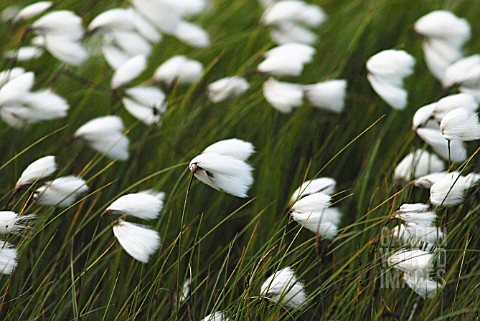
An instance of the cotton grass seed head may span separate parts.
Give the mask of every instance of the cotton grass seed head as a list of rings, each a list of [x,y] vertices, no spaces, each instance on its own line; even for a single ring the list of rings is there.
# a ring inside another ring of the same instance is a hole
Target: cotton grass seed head
[[[34,197],[39,205],[52,206],[63,208],[70,206],[80,197],[87,192],[89,188],[84,179],[74,176],[65,176],[46,183],[42,186],[36,189],[35,192]]]
[[[37,218],[36,215],[30,214],[32,215],[24,215],[20,216],[16,213],[11,211],[0,211],[0,234],[12,234],[21,235],[22,231],[29,229],[29,227],[21,224],[23,222]]]
[[[327,177],[321,177],[303,182],[292,194],[290,201],[291,205],[296,201],[306,196],[316,193],[320,192],[324,194],[329,195],[335,193],[336,189],[336,182],[333,178]]]
[[[306,300],[306,294],[303,283],[296,278],[293,271],[290,267],[286,267],[268,277],[261,287],[260,295],[263,296],[268,297],[274,301],[287,307],[293,309],[302,305]]]
[[[160,246],[160,237],[157,231],[151,229],[137,224],[127,222],[119,219],[113,227],[113,232],[123,249],[131,256],[138,261],[144,263],[148,263],[150,257]]]
[[[4,274],[9,275],[13,272],[17,265],[18,264],[17,259],[17,251],[15,247],[11,244],[3,241],[0,241],[0,273]]]
[[[106,212],[121,214],[124,214],[147,220],[156,219],[163,207],[163,202],[165,195],[164,193],[157,193],[149,190],[141,192],[128,194],[122,196],[112,203],[106,210]]]
[[[471,141],[480,139],[480,125],[477,114],[465,108],[456,108],[445,115],[442,120],[440,124],[440,129],[443,136],[448,140]]]
[[[55,172],[57,168],[57,165],[55,160],[55,156],[50,155],[41,158],[33,162],[29,165],[27,167],[22,173],[16,184],[16,189],[29,184],[33,183],[38,180],[49,176]]]

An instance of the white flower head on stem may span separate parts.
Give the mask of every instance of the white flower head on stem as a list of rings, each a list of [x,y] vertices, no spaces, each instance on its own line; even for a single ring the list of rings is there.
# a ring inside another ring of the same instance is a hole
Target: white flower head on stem
[[[311,27],[319,27],[326,19],[326,15],[319,6],[308,4],[302,1],[294,0],[287,0],[285,1],[279,1],[272,4],[271,6],[267,7],[261,19],[262,23],[266,25],[276,25],[287,22],[302,24]]]
[[[158,193],[149,190],[141,192],[128,194],[122,196],[112,203],[106,210],[106,212],[124,214],[147,220],[156,219],[163,207],[163,200],[166,194],[162,193]]]
[[[421,203],[414,204],[402,204],[399,209],[395,213],[395,217],[402,220],[407,223],[413,223],[422,226],[431,226],[435,221],[437,217],[435,211],[429,209],[428,205]]]
[[[116,69],[111,81],[111,88],[115,89],[126,84],[130,82],[139,76],[146,68],[147,64],[146,57],[142,55],[138,55],[131,58],[122,64],[121,66]]]
[[[193,83],[199,79],[202,75],[203,71],[203,66],[200,62],[193,60],[189,59],[184,56],[174,56],[165,62],[156,69],[152,78],[154,81],[161,82],[169,86],[177,82],[180,84],[189,84]]]
[[[17,14],[13,20],[13,22],[17,22],[30,19],[31,18],[35,17],[43,13],[50,8],[53,4],[51,1],[40,1],[29,5],[21,9]]]
[[[443,136],[448,140],[471,141],[480,139],[480,125],[477,114],[465,108],[456,108],[445,115],[442,120],[440,124],[440,129]]]
[[[293,203],[299,199],[312,194],[320,192],[324,194],[330,195],[336,192],[336,181],[332,178],[326,177],[322,177],[316,179],[308,180],[302,183],[301,186],[294,191],[290,199],[290,203]]]
[[[337,208],[327,208],[321,211],[305,212],[292,212],[291,214],[293,219],[303,226],[305,228],[326,239],[332,239],[338,232],[338,226],[340,222],[341,216],[341,211]]]
[[[20,216],[16,213],[11,211],[0,211],[0,234],[10,234],[8,233],[20,235],[22,231],[29,229],[29,227],[20,224],[23,222],[36,218],[36,215],[30,214],[32,215],[24,215]]]
[[[313,47],[304,44],[288,43],[274,48],[266,52],[264,61],[258,65],[257,70],[262,73],[277,76],[299,76],[303,70],[304,64],[311,62],[316,51]]]
[[[129,141],[127,137],[123,134],[124,128],[121,118],[117,116],[105,116],[91,120],[79,128],[77,130],[74,135],[75,138],[81,138],[87,141],[89,146],[110,158],[124,161],[128,159],[129,155],[128,149]]]
[[[431,146],[433,150],[443,158],[449,160],[456,162],[464,162],[467,158],[467,152],[465,147],[461,141],[456,140],[450,141],[450,147],[448,141],[444,137],[439,129],[425,128],[418,128],[416,131],[417,135],[429,145]]]
[[[306,294],[303,283],[296,278],[293,270],[289,267],[288,267],[276,272],[267,278],[265,282],[262,285],[260,295],[271,298],[274,301],[290,308],[296,308],[302,305],[306,300]]]
[[[193,23],[186,21],[180,21],[177,25],[175,31],[173,35],[183,42],[193,47],[202,48],[207,48],[210,44],[210,39],[208,33],[204,29],[197,25]]]
[[[252,143],[235,138],[230,139],[222,140],[208,146],[202,153],[208,153],[212,152],[227,156],[231,156],[232,157],[240,160],[245,161],[256,151]]]
[[[405,282],[412,290],[425,299],[430,299],[435,297],[436,293],[442,289],[443,285],[430,278],[426,276],[422,273],[404,273],[403,278]]]
[[[328,208],[331,204],[331,196],[328,195],[321,192],[318,192],[313,194],[306,196],[295,202],[291,209],[292,214],[307,214],[313,212],[321,212]]]
[[[345,104],[345,99],[347,84],[347,80],[331,80],[327,81],[309,85],[303,86],[304,93],[309,102],[315,107],[336,113],[340,113],[344,110]]]
[[[303,103],[303,90],[301,85],[283,82],[278,81],[273,78],[269,78],[263,85],[263,94],[265,98],[270,105],[279,111],[283,113],[292,113],[293,108],[300,107]]]
[[[448,42],[453,46],[462,46],[470,37],[470,25],[465,19],[459,18],[449,11],[443,10],[439,10],[437,11],[433,11],[423,16],[415,22],[415,31],[422,35],[430,38],[441,39]]]
[[[427,188],[429,189],[433,184],[443,178],[447,173],[448,172],[438,172],[436,173],[432,173],[421,177],[417,179],[416,179],[414,184],[416,187]]]
[[[396,252],[390,256],[387,260],[388,264],[394,268],[404,272],[424,271],[426,272],[432,270],[433,262],[434,255],[429,252],[416,249],[418,250],[401,250]]]
[[[433,184],[430,188],[430,201],[433,205],[438,206],[442,206],[446,207],[455,206],[461,204],[465,199],[466,193],[468,189],[469,189],[478,183],[478,179],[474,176],[470,175],[464,176],[457,172],[447,174]]]
[[[4,274],[9,275],[13,272],[17,265],[18,264],[17,259],[17,251],[12,244],[2,241],[0,241],[0,273]]]
[[[417,150],[413,152],[408,154],[405,158],[401,160],[395,168],[394,172],[394,176],[396,179],[400,179],[408,181],[412,178],[417,178],[428,174],[434,172],[439,172],[445,170],[445,164],[439,157],[424,150]]]
[[[74,176],[65,176],[46,183],[42,186],[36,189],[34,197],[39,205],[56,206],[62,208],[72,205],[79,197],[87,192],[89,188],[84,179]]]
[[[33,183],[38,180],[49,176],[55,172],[57,168],[57,165],[55,160],[55,156],[46,156],[39,159],[31,163],[22,173],[16,184],[16,189],[29,184]]]
[[[113,232],[123,249],[131,256],[138,261],[144,263],[148,263],[150,257],[160,246],[160,237],[157,231],[151,229],[137,224],[127,222],[122,220],[119,220],[113,227]]]
[[[148,125],[159,123],[162,115],[166,110],[165,95],[160,89],[152,86],[144,87],[140,86],[130,88],[125,91],[126,97],[122,99],[125,109],[133,116]]]

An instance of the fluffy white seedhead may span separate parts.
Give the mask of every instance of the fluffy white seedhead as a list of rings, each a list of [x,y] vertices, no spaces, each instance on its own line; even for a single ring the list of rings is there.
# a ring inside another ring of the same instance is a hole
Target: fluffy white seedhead
[[[137,193],[133,193],[122,196],[112,203],[105,211],[109,212],[128,215],[147,220],[156,219],[163,207],[163,200],[166,194],[162,193],[152,193],[152,191],[144,191]]]
[[[196,24],[185,21],[180,21],[177,25],[174,34],[174,36],[183,42],[193,47],[204,48],[208,47],[210,44],[210,38],[208,33],[202,28]]]
[[[189,84],[193,83],[199,79],[202,75],[203,71],[203,66],[200,62],[193,60],[189,59],[184,56],[174,56],[165,62],[157,68],[152,79],[158,82],[162,82],[169,86],[176,82],[180,84]]]
[[[17,76],[5,81],[3,85],[0,89],[0,106],[17,105],[22,103],[24,98],[30,91],[33,86],[34,82],[34,72],[28,72],[26,73],[19,73]]]
[[[46,156],[39,159],[30,164],[22,173],[19,179],[16,184],[17,189],[22,186],[30,184],[38,180],[49,176],[55,172],[57,168],[57,165],[55,160],[55,156]]]
[[[147,228],[137,224],[127,222],[119,219],[117,223],[113,227],[113,232],[115,236],[124,250],[135,259],[143,263],[148,263],[149,258],[160,246],[160,237],[157,231]]]
[[[225,314],[221,311],[217,311],[217,312],[210,314],[203,318],[201,321],[231,321],[231,319],[225,316]]]
[[[469,88],[471,85],[473,88],[478,87],[478,83],[480,75],[480,55],[477,54],[458,60],[447,68],[445,72],[444,77],[442,81],[444,87],[448,87],[456,85],[461,85],[463,86],[465,82]]]
[[[301,186],[294,191],[290,199],[291,204],[299,199],[312,194],[320,192],[324,194],[329,195],[335,193],[336,189],[336,181],[332,178],[326,177],[323,177],[311,180],[308,180],[301,184]]]
[[[18,12],[13,20],[13,22],[17,22],[35,17],[43,13],[50,8],[53,4],[52,2],[48,1],[40,1],[29,5],[25,7]]]
[[[372,74],[383,79],[402,79],[412,74],[415,63],[415,59],[405,51],[401,50],[391,50],[382,51],[370,57],[366,64],[367,70]]]
[[[277,76],[299,76],[303,70],[304,65],[312,61],[313,56],[315,53],[315,49],[307,45],[290,43],[276,47],[266,52],[264,61],[259,64],[257,68],[259,72]]]
[[[144,38],[134,30],[117,30],[109,32],[106,38],[108,42],[112,42],[118,46],[123,52],[132,57],[139,55],[148,56],[150,55],[152,48],[151,44]]]
[[[239,96],[243,93],[248,90],[249,84],[246,79],[241,77],[235,76],[220,79],[208,85],[208,97],[212,102],[217,103],[233,97]]]
[[[439,124],[435,121],[433,119],[435,110],[438,104],[436,103],[432,103],[419,108],[415,113],[412,120],[412,129],[415,130],[420,127],[432,128],[439,128]]]
[[[317,41],[317,37],[316,33],[311,31],[304,26],[289,22],[283,22],[278,24],[270,30],[270,36],[274,42],[281,45],[289,43],[297,43],[309,45],[313,45]]]
[[[0,211],[0,234],[10,234],[8,233],[17,234],[22,234],[20,233],[30,227],[25,226],[21,224],[23,221],[27,221],[36,218],[36,215],[24,215],[19,217],[17,213],[10,211]]]
[[[401,213],[420,212],[425,212],[429,211],[429,207],[427,204],[421,203],[404,203],[406,204],[402,204],[397,211],[397,213]]]
[[[455,109],[462,108],[466,109],[472,112],[476,111],[478,107],[478,103],[472,95],[464,93],[459,93],[461,94],[456,94],[447,96],[439,100],[435,106],[434,115],[436,120],[441,121],[446,114]]]
[[[95,30],[100,30],[106,32],[117,30],[124,30],[122,29],[130,30],[133,28],[133,24],[130,20],[130,16],[127,14],[127,10],[122,8],[115,8],[103,12],[98,15],[92,20],[88,26],[87,31],[91,32]]]
[[[448,142],[443,136],[439,129],[425,128],[418,128],[416,131],[417,135],[429,145],[432,147],[435,152],[443,158],[448,160],[449,159],[455,162],[464,162],[467,158],[467,152],[464,145],[461,141],[454,140],[450,142],[450,153],[449,150]]]
[[[9,275],[13,272],[17,265],[18,264],[17,259],[17,251],[12,244],[2,241],[0,241],[0,273],[4,274]]]
[[[89,56],[88,52],[85,49],[79,41],[70,39],[70,38],[59,35],[53,34],[47,34],[44,38],[44,46],[49,53],[53,56],[59,60],[69,65],[78,66],[82,65]]]
[[[383,79],[372,74],[368,74],[367,78],[370,84],[376,93],[390,106],[395,109],[401,110],[405,108],[407,104],[408,95],[407,91],[403,88],[403,84],[394,84],[388,80]]]
[[[440,124],[440,129],[443,136],[448,140],[470,141],[480,139],[480,125],[477,114],[465,108],[457,108],[447,113],[443,118]]]
[[[340,223],[341,215],[341,211],[337,208],[328,208],[321,211],[315,212],[292,212],[291,214],[293,219],[307,229],[326,239],[331,239],[337,234],[338,230],[338,224]]]
[[[434,257],[432,253],[426,251],[415,249],[417,250],[402,250],[398,251],[393,254],[387,259],[387,263],[392,267],[401,271],[406,272],[423,271],[427,272],[432,270],[433,262]]]
[[[429,189],[431,186],[442,178],[448,173],[446,172],[437,172],[439,173],[434,173],[423,176],[417,179],[416,179],[414,184],[416,187],[427,188]]]
[[[331,196],[328,195],[321,192],[319,192],[306,196],[295,202],[291,209],[292,213],[296,213],[300,214],[314,212],[321,212],[326,209],[331,205]]]
[[[462,46],[470,37],[470,25],[465,19],[459,18],[449,11],[443,10],[439,10],[437,11],[433,11],[417,20],[414,26],[416,32],[427,37],[445,40],[453,46]]]
[[[295,84],[283,82],[278,81],[273,78],[269,78],[263,85],[263,94],[265,98],[274,108],[283,113],[288,113],[292,112],[293,108],[300,107],[303,103],[303,93],[302,86]]]
[[[73,12],[66,10],[59,11],[52,11],[44,15],[34,22],[31,27],[35,33],[46,36],[53,36],[62,37],[74,41],[80,41],[83,36],[84,32],[81,18]]]
[[[166,111],[165,95],[161,90],[156,87],[150,86],[148,87],[139,86],[130,88],[125,91],[127,97],[125,97],[122,101],[126,110],[133,116],[148,125],[151,125],[159,122],[162,114]]]
[[[211,153],[211,152],[233,157],[233,158],[245,161],[256,151],[252,143],[241,140],[236,138],[231,138],[233,139],[228,139],[219,141],[213,144],[208,146],[202,153]]]
[[[394,177],[397,179],[405,180],[407,181],[413,178],[417,178],[428,174],[434,172],[438,172],[443,171],[445,167],[444,163],[439,157],[424,150],[417,150],[413,152],[408,154],[405,158],[401,160],[395,168],[394,173]]]
[[[228,193],[235,196],[245,198],[250,187],[253,184],[252,167],[244,161],[227,155],[224,155],[213,152],[208,152],[197,156],[191,160],[189,167],[191,171],[195,176],[199,180],[215,189]]]
[[[119,160],[127,160],[129,156],[128,148],[129,144],[129,141],[127,137],[123,135],[124,127],[121,118],[117,116],[104,116],[91,120],[82,126],[75,132],[74,137],[86,140],[89,146],[101,153],[105,154],[108,157]]]
[[[0,72],[0,87],[4,86],[6,83],[15,78],[25,73],[25,71],[23,68],[19,67],[14,67],[14,68],[6,70]]]
[[[461,204],[465,200],[465,196],[468,189],[469,189],[478,183],[478,180],[472,176],[463,176],[457,172],[453,172],[445,175],[430,187],[430,201],[433,205],[438,206],[442,206],[446,207],[455,206]]]
[[[303,283],[296,278],[293,270],[289,267],[287,267],[270,275],[262,285],[260,295],[270,298],[276,302],[290,308],[296,308],[302,305],[306,300],[306,294]]]
[[[127,7],[126,10],[129,19],[132,23],[137,32],[144,38],[148,40],[152,43],[157,43],[162,39],[162,35],[148,19],[131,7]]]
[[[431,226],[435,221],[437,217],[435,211],[429,209],[429,207],[427,204],[419,203],[413,204],[402,204],[399,209],[395,213],[395,217],[402,220],[406,223],[412,223],[416,224],[420,226]]]
[[[426,38],[423,43],[423,48],[425,60],[427,65],[429,69],[435,77],[441,81],[444,81],[445,73],[449,66],[462,57],[463,55],[462,51],[460,47],[454,46],[446,40],[434,38]]]
[[[443,288],[442,284],[441,284],[430,278],[425,276],[423,273],[405,273],[403,277],[405,282],[412,290],[425,299],[431,299],[435,296],[437,292]]]
[[[133,57],[121,49],[114,45],[109,44],[105,42],[102,46],[101,51],[102,49],[102,54],[104,58],[110,66],[112,68],[116,70],[117,69],[128,60]]]
[[[345,99],[347,84],[347,80],[332,80],[328,81],[322,82],[315,84],[303,86],[305,96],[312,105],[318,108],[330,111],[336,113],[340,113],[344,110],[345,104]]]
[[[35,191],[34,197],[39,205],[54,206],[64,208],[71,205],[81,196],[87,192],[89,188],[86,183],[82,178],[74,176],[65,176],[46,183]]]
[[[128,60],[117,69],[116,70],[112,78],[111,83],[112,88],[115,89],[126,84],[130,82],[139,76],[146,68],[147,61],[145,56],[141,55],[136,56]]]
[[[287,22],[301,24],[311,27],[319,27],[326,19],[326,15],[319,6],[308,4],[302,1],[292,0],[276,1],[270,6],[267,7],[261,19],[262,23],[266,25],[278,25]]]

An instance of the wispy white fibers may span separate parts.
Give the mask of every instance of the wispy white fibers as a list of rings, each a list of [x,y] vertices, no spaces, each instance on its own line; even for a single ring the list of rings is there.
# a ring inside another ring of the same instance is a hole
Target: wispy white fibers
[[[252,143],[235,138],[230,139],[222,140],[208,146],[202,153],[209,153],[211,152],[233,157],[240,160],[245,161],[256,151]]]
[[[445,72],[450,65],[462,57],[462,48],[465,42],[469,40],[470,36],[470,27],[468,23],[465,19],[459,18],[449,11],[443,10],[437,10],[429,13],[417,20],[414,27],[416,32],[426,37],[423,44],[424,54],[426,62],[430,70],[436,78],[443,81],[445,76]]]
[[[147,62],[145,56],[141,55],[136,56],[126,61],[116,69],[112,77],[111,84],[111,88],[115,89],[128,83],[136,78],[146,69]]]
[[[33,162],[29,165],[27,167],[22,173],[16,184],[16,188],[33,183],[38,180],[49,176],[55,172],[57,168],[57,165],[55,160],[55,156],[50,155],[41,158]]]
[[[474,173],[464,176],[457,172],[452,173],[448,173],[436,182],[430,187],[430,201],[433,205],[446,207],[460,205],[465,199],[466,191],[478,183],[478,176],[473,174]]]
[[[443,136],[448,140],[470,141],[480,139],[480,125],[477,114],[468,109],[464,108],[457,108],[447,113],[443,118],[440,124],[440,129]]]
[[[204,317],[201,321],[231,321],[231,319],[226,316],[223,311],[217,311],[215,312],[210,314]]]
[[[406,108],[408,93],[403,87],[403,79],[407,77],[413,73],[413,68],[415,64],[415,59],[410,55],[404,51],[400,50],[384,50],[369,58],[366,64],[369,73],[367,76],[368,80],[375,91],[383,100],[393,108],[398,109],[402,109]]]
[[[156,87],[150,86],[146,87],[144,85],[125,89],[125,97],[121,100],[125,108],[131,115],[148,125],[159,123],[162,115],[166,110],[165,94],[161,90]]]
[[[149,258],[160,246],[160,237],[157,231],[151,229],[137,224],[127,222],[122,220],[119,220],[113,227],[113,232],[115,236],[124,250],[135,259],[143,263],[148,263]]]
[[[304,65],[311,62],[316,51],[313,47],[303,44],[290,43],[281,45],[270,50],[265,53],[265,59],[258,65],[257,70],[262,73],[277,76],[299,76],[303,70]]]
[[[303,197],[319,192],[329,195],[335,193],[336,189],[336,181],[332,178],[326,177],[323,177],[311,180],[308,180],[301,184],[299,188],[294,191],[290,199],[290,203],[292,203]]]
[[[283,113],[291,113],[294,108],[302,106],[303,102],[303,90],[301,85],[283,82],[278,81],[273,78],[269,78],[263,85],[263,94],[265,98],[269,103],[273,107],[279,111]]]
[[[395,238],[400,239],[403,244],[409,244],[414,247],[419,245],[422,242],[427,244],[427,248],[431,248],[435,244],[440,244],[439,240],[444,237],[443,232],[436,226],[426,226],[422,224],[410,223],[406,223],[397,226],[392,229],[392,233]]]
[[[163,192],[158,193],[149,190],[140,192],[128,194],[122,196],[112,203],[106,210],[106,212],[130,215],[142,219],[149,220],[157,218],[163,207],[163,202],[165,195]]]
[[[347,80],[331,80],[309,85],[303,86],[305,96],[312,105],[320,109],[322,109],[336,113],[340,113],[344,110],[345,104],[345,99],[347,84]]]
[[[129,30],[133,29],[133,24],[131,21],[126,9],[122,8],[115,8],[103,12],[96,16],[89,24],[87,30],[90,32],[97,30],[100,30],[105,32],[119,30]]]
[[[438,172],[436,173],[432,173],[421,177],[417,179],[416,179],[414,184],[416,187],[427,188],[429,189],[433,184],[443,178],[447,173],[448,172]]]
[[[399,162],[394,171],[394,176],[396,179],[409,180],[413,178],[417,178],[428,174],[434,172],[439,172],[445,170],[445,164],[439,157],[424,150],[419,149],[409,154]]]
[[[4,274],[9,275],[13,272],[17,265],[18,264],[17,259],[17,251],[12,244],[2,241],[0,241],[0,273]]]
[[[261,287],[260,295],[267,297],[278,303],[290,308],[296,308],[302,305],[306,300],[306,294],[303,283],[297,279],[293,271],[290,267],[286,267],[268,277]]]
[[[436,220],[437,216],[435,211],[429,209],[428,205],[421,203],[417,203],[413,204],[402,204],[399,209],[395,213],[395,217],[402,220],[407,223],[412,223],[423,226],[430,226]]]
[[[156,69],[152,78],[155,82],[161,82],[169,86],[177,82],[180,84],[189,84],[193,83],[198,80],[201,76],[203,72],[203,66],[200,62],[193,60],[189,59],[184,56],[174,56],[166,61]]]
[[[480,55],[477,54],[461,59],[450,65],[445,72],[445,76],[443,80],[443,84],[445,88],[453,87],[457,87],[460,92],[466,93],[474,96],[477,102],[480,102]]]
[[[253,178],[252,174],[253,168],[245,162],[255,150],[252,144],[238,139],[228,139],[211,145],[204,150],[203,153],[197,156],[192,159],[189,166],[190,170],[195,176],[198,179],[204,183],[218,190],[243,198],[247,197],[247,192],[253,183]]]
[[[448,142],[441,133],[440,129],[424,128],[418,128],[416,131],[417,135],[429,145],[430,145],[435,152],[443,158],[449,160],[456,162],[464,162],[467,158],[467,152],[464,145],[462,141],[454,140],[450,141],[450,147]]]
[[[52,2],[48,1],[38,1],[23,8],[19,11],[13,20],[14,22],[18,22],[23,20],[27,20],[31,18],[35,17],[43,13],[50,8],[53,4]]]
[[[204,48],[210,46],[210,39],[209,35],[203,28],[196,24],[190,22],[184,21],[180,21],[177,25],[174,32],[174,36],[183,42],[193,47]]]
[[[405,282],[412,290],[425,299],[426,298],[430,299],[434,297],[438,291],[442,289],[443,285],[437,282],[431,278],[426,276],[421,273],[404,273],[403,278]]]
[[[208,85],[208,97],[212,102],[217,103],[223,101],[232,97],[238,96],[248,90],[249,84],[246,79],[238,76],[231,77],[226,77],[213,82]]]
[[[84,179],[74,176],[66,176],[47,182],[42,186],[36,189],[35,192],[34,197],[39,205],[54,206],[64,208],[71,205],[81,196],[87,192],[89,188]]]
[[[21,224],[22,222],[30,220],[36,218],[36,215],[31,214],[29,215],[24,215],[20,216],[16,213],[11,211],[0,211],[0,234],[9,234],[7,233],[16,234],[21,234],[21,232],[29,228],[29,227]]]
[[[387,260],[388,264],[392,267],[401,271],[406,272],[423,271],[427,272],[432,270],[433,264],[433,260],[434,256],[431,252],[416,249],[414,250],[400,250],[391,255]]]
[[[104,116],[89,121],[78,129],[77,130],[74,135],[75,138],[81,138],[85,140],[90,147],[110,158],[124,161],[128,159],[129,155],[128,149],[129,141],[127,137],[123,135],[124,127],[121,118],[117,116]]]

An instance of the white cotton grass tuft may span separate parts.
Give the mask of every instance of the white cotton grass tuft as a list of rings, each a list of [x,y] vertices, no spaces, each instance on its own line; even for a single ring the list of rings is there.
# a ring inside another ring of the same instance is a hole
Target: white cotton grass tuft
[[[367,76],[369,82],[376,93],[389,105],[395,109],[403,109],[407,106],[408,93],[403,87],[403,79],[407,77],[413,73],[413,68],[415,64],[415,59],[410,55],[404,51],[400,50],[384,50],[374,55],[368,59],[366,66],[369,73]]]
[[[271,299],[275,302],[293,309],[300,307],[305,303],[307,296],[303,283],[296,278],[293,269],[286,267],[269,276],[262,285],[260,295]]]
[[[467,152],[463,142],[456,140],[450,141],[450,146],[448,141],[444,137],[439,129],[427,128],[417,128],[416,131],[417,135],[429,145],[432,147],[432,148],[438,155],[447,160],[449,159],[454,162],[464,162],[467,158]]]
[[[138,224],[127,222],[119,219],[113,227],[113,232],[123,249],[131,256],[138,261],[144,263],[148,263],[150,257],[160,246],[160,237],[157,231],[151,229]]]
[[[253,183],[253,178],[252,174],[253,168],[245,162],[254,152],[254,146],[247,142],[234,138],[220,141],[209,146],[199,155],[193,158],[189,164],[189,168],[196,178],[215,189],[243,198],[247,197],[247,192]]]
[[[269,78],[263,85],[263,94],[268,103],[277,110],[283,113],[291,113],[294,108],[299,107],[303,105],[303,90],[301,85],[283,82],[278,81],[273,78]]]
[[[176,82],[180,84],[191,84],[197,81],[202,76],[203,70],[203,65],[199,62],[195,60],[190,59],[184,56],[174,56],[169,59],[162,64],[156,69],[152,78],[156,82],[161,82],[168,86],[172,85]]]
[[[165,194],[163,192],[157,193],[150,190],[128,194],[122,196],[113,202],[106,210],[106,212],[123,215],[123,214],[136,217],[142,219],[149,220],[156,219],[163,207]]]
[[[90,147],[110,158],[124,161],[129,158],[129,154],[128,150],[129,142],[128,138],[123,134],[124,130],[123,122],[119,116],[105,116],[90,120],[79,128],[77,130],[74,134],[74,137],[84,139]]]
[[[315,193],[322,192],[323,194],[330,195],[336,192],[336,182],[333,178],[325,177],[304,181],[292,194],[290,201],[291,205],[296,201],[304,197]]]
[[[480,139],[480,125],[477,114],[465,108],[456,108],[445,115],[442,120],[440,124],[440,129],[443,136],[448,140],[452,140],[469,141],[476,140]]]
[[[414,185],[417,187],[423,188],[427,188],[429,189],[434,183],[438,181],[442,178],[448,173],[446,172],[436,172],[438,173],[433,173],[420,177],[416,179]]]
[[[418,224],[410,222],[402,224],[392,229],[392,234],[395,238],[400,240],[404,244],[409,244],[414,247],[418,246],[423,242],[428,250],[434,245],[436,244],[439,245],[440,241],[444,237],[443,233],[439,227],[435,226],[427,226],[422,223],[423,224]]]
[[[291,209],[292,214],[299,214],[315,212],[321,212],[328,208],[331,204],[331,196],[328,195],[321,192],[318,192],[304,197],[294,203]]]
[[[177,25],[174,32],[174,36],[183,42],[193,47],[202,48],[207,48],[210,44],[210,39],[209,35],[203,28],[196,24],[186,21],[180,21]]]
[[[115,89],[124,85],[130,82],[136,78],[146,69],[147,63],[146,57],[142,55],[138,55],[129,59],[116,69],[112,77],[111,82],[111,88]]]
[[[43,49],[36,46],[23,46],[19,48],[17,49],[19,50],[10,50],[6,52],[5,51],[4,57],[8,59],[15,59],[20,62],[27,61],[38,58],[44,53]]]
[[[156,87],[150,86],[136,86],[125,90],[125,97],[121,100],[126,110],[134,117],[138,119],[147,125],[151,125],[159,123],[161,119],[161,116],[166,110],[165,94],[161,90]]]
[[[23,8],[17,13],[13,20],[14,23],[30,19],[39,15],[43,13],[50,8],[53,4],[51,1],[38,1]]]
[[[208,96],[211,101],[215,103],[218,103],[233,97],[239,96],[249,89],[249,84],[245,78],[237,76],[223,78],[209,84],[208,87]]]
[[[311,62],[316,51],[313,47],[303,44],[290,43],[281,45],[270,50],[265,53],[265,59],[258,65],[257,69],[259,72],[275,76],[299,76],[303,70],[304,65]]]
[[[303,86],[304,95],[307,99],[313,106],[318,108],[336,113],[340,113],[344,110],[345,104],[345,99],[347,84],[347,80],[331,80],[327,81],[321,82],[315,84],[307,85]]]
[[[50,156],[45,156],[33,162],[25,168],[20,177],[16,183],[16,190],[23,186],[31,184],[41,179],[49,176],[54,173],[57,169],[57,165],[55,160],[55,156],[49,155]]]
[[[395,213],[394,217],[404,221],[406,223],[413,223],[422,226],[430,226],[434,223],[437,218],[435,211],[429,209],[428,205],[421,203],[417,203],[413,204],[402,204],[399,209]]]
[[[229,321],[233,320],[229,318],[221,311],[217,311],[215,312],[210,314],[204,317],[201,321]]]
[[[405,282],[412,290],[425,299],[431,299],[435,297],[436,293],[442,289],[443,285],[437,282],[431,278],[426,276],[422,273],[404,273],[403,278]]]
[[[245,161],[256,151],[252,143],[244,141],[240,139],[234,138],[230,139],[222,140],[208,146],[202,153],[209,153],[211,152],[233,157],[233,158]]]
[[[413,178],[417,178],[429,174],[433,172],[439,172],[445,170],[445,164],[437,155],[431,154],[427,151],[418,149],[409,154],[399,162],[394,171],[394,178],[407,181]]]
[[[15,247],[11,244],[0,240],[0,273],[4,274],[9,275],[14,271],[18,263],[17,258],[17,251]]]
[[[34,197],[39,205],[52,206],[63,208],[69,207],[71,205],[79,198],[88,191],[89,188],[84,179],[76,176],[65,176],[54,179],[56,180],[47,182],[42,186],[36,189],[35,192]]]
[[[16,213],[11,211],[0,211],[0,234],[14,234],[19,235],[25,230],[29,229],[29,227],[21,224],[23,222],[37,218],[35,217],[37,216],[33,214],[20,216]]]
[[[433,205],[438,206],[449,207],[458,205],[464,202],[467,190],[474,186],[478,183],[478,176],[472,173],[466,176],[462,176],[459,172],[453,172],[445,175],[430,187],[430,201]]]
[[[392,254],[387,260],[388,265],[394,268],[404,272],[413,272],[418,271],[427,272],[432,270],[433,264],[434,255],[427,251],[416,249],[412,250],[400,250]]]
[[[327,208],[321,211],[303,212],[292,212],[291,214],[293,219],[305,228],[311,231],[324,238],[329,240],[336,236],[338,232],[338,226],[340,222],[342,214],[338,208]]]

